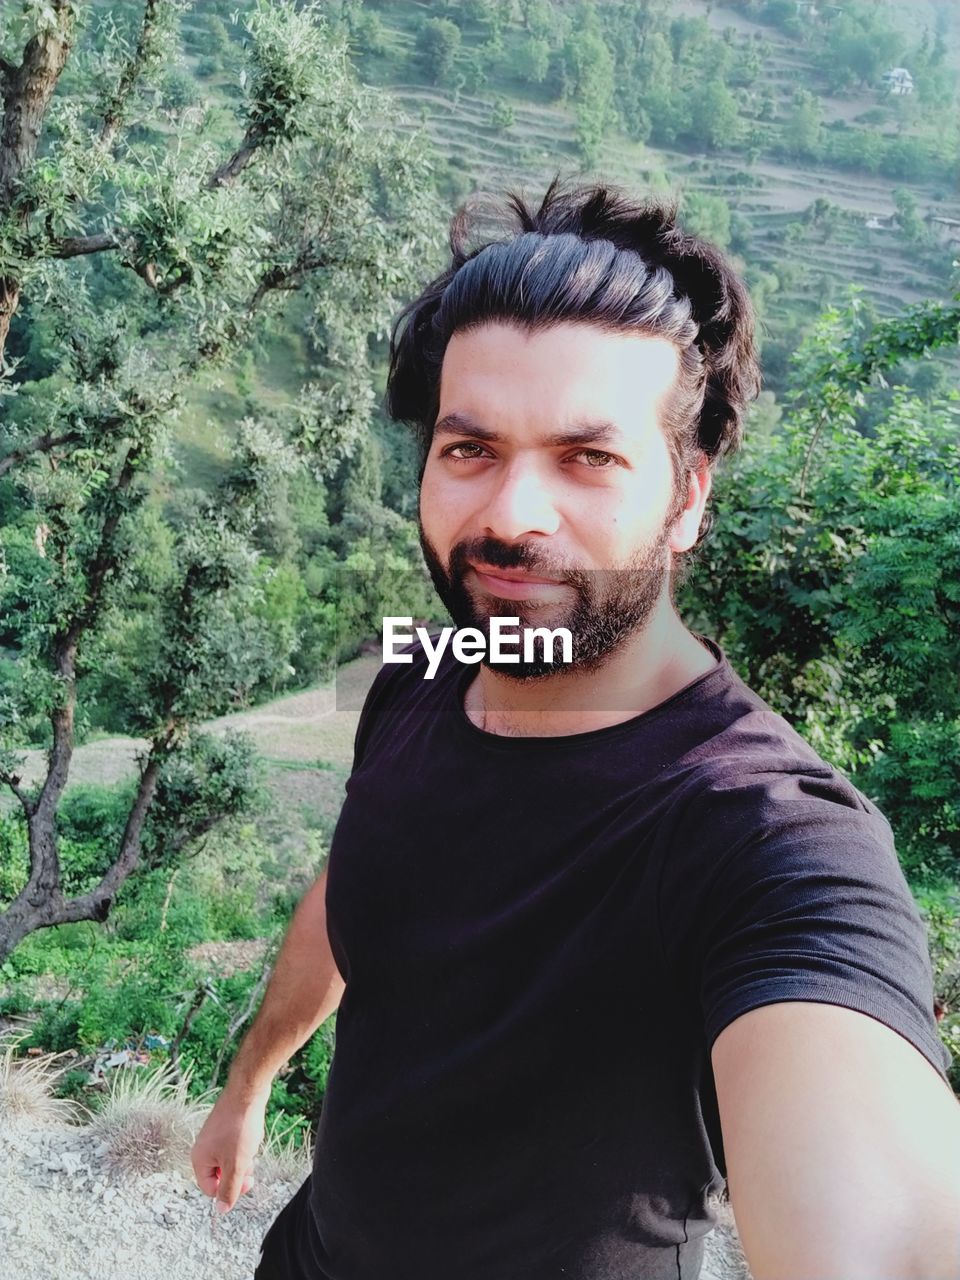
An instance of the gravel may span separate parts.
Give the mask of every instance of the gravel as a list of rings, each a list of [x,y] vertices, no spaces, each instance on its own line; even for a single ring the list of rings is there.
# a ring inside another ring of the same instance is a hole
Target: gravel
[[[299,1185],[277,1181],[268,1186],[256,1184],[226,1216],[211,1215],[212,1203],[184,1173],[164,1172],[137,1177],[119,1177],[105,1164],[106,1146],[85,1132],[83,1127],[4,1115],[0,1137],[0,1280],[130,1280],[251,1280],[264,1233]]]
[[[138,1177],[120,1176],[106,1164],[106,1146],[81,1126],[4,1114],[0,1134],[0,1280],[226,1280],[252,1280],[262,1238],[277,1214],[295,1193],[301,1182],[258,1181],[227,1216],[212,1215],[212,1201],[201,1193],[191,1177],[175,1172],[160,1172]],[[707,1253],[700,1280],[749,1280],[729,1206],[718,1205],[721,1223],[707,1240]]]

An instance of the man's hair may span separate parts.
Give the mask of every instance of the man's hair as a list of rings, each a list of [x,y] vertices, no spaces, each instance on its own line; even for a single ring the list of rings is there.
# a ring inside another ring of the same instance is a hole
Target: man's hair
[[[673,465],[674,497],[671,519],[686,505],[686,477],[704,454],[710,467],[741,445],[745,406],[759,393],[760,377],[754,341],[754,313],[745,287],[726,257],[716,247],[678,227],[676,203],[651,199],[639,201],[611,183],[567,187],[556,174],[536,212],[515,191],[506,193],[507,234],[467,249],[473,217],[469,200],[455,212],[448,227],[452,262],[398,316],[392,329],[385,406],[390,417],[414,427],[421,450],[421,476],[439,409],[441,367],[447,343],[455,332],[466,333],[489,321],[507,321],[530,333],[564,322],[590,324],[605,332],[633,332],[667,339],[678,348],[680,364],[676,388],[665,409],[663,427]],[[696,546],[700,547],[713,521],[706,512]]]

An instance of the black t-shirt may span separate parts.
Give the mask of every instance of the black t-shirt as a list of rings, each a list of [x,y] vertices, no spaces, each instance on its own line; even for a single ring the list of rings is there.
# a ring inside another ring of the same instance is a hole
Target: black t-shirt
[[[357,731],[354,768],[330,852],[326,905],[331,946],[346,983],[311,1177],[303,1192],[287,1276],[315,1280],[695,1280],[714,1218],[707,1198],[722,1187],[726,1169],[709,1051],[720,1030],[747,1009],[800,998],[862,1010],[899,1032],[945,1076],[951,1057],[937,1035],[926,933],[895,853],[890,826],[875,805],[823,760],[735,674],[720,646],[705,640],[718,664],[655,708],[612,727],[557,738],[498,736],[476,728],[463,710],[463,691],[477,672],[447,656],[431,682],[418,645],[412,665],[386,665],[372,684]]]

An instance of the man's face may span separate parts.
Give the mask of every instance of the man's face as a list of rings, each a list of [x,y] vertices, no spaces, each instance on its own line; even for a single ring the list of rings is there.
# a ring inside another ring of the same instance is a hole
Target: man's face
[[[456,333],[448,343],[442,367],[439,413],[422,478],[419,513],[421,545],[438,594],[458,627],[475,627],[486,633],[490,616],[519,617],[521,627],[568,627],[573,639],[573,669],[593,670],[648,621],[663,592],[673,553],[694,544],[711,483],[706,467],[692,478],[687,493],[676,495],[667,443],[660,427],[660,410],[673,387],[680,363],[676,348],[666,340],[633,334],[605,333],[593,326],[565,323],[529,336],[506,322],[492,322],[470,333]],[[535,659],[532,663],[488,664],[517,679],[572,669]]]

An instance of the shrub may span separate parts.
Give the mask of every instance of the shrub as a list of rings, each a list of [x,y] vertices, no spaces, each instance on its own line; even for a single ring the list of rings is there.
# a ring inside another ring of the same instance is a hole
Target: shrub
[[[118,1068],[110,1078],[109,1091],[91,1122],[91,1131],[106,1145],[105,1158],[107,1165],[122,1176],[139,1176],[162,1171],[179,1171],[191,1176],[190,1153],[195,1138],[210,1108],[206,1101],[191,1100],[188,1095],[189,1076],[176,1080],[169,1063],[164,1062],[157,1068]]]
[[[64,1055],[56,1053],[30,1058],[18,1059],[15,1054],[24,1037],[8,1042],[0,1057],[0,1114],[5,1122],[22,1118],[45,1122],[49,1121],[72,1122],[78,1120],[85,1114],[85,1110],[72,1100],[54,1096],[54,1091],[66,1069],[53,1065]]]

